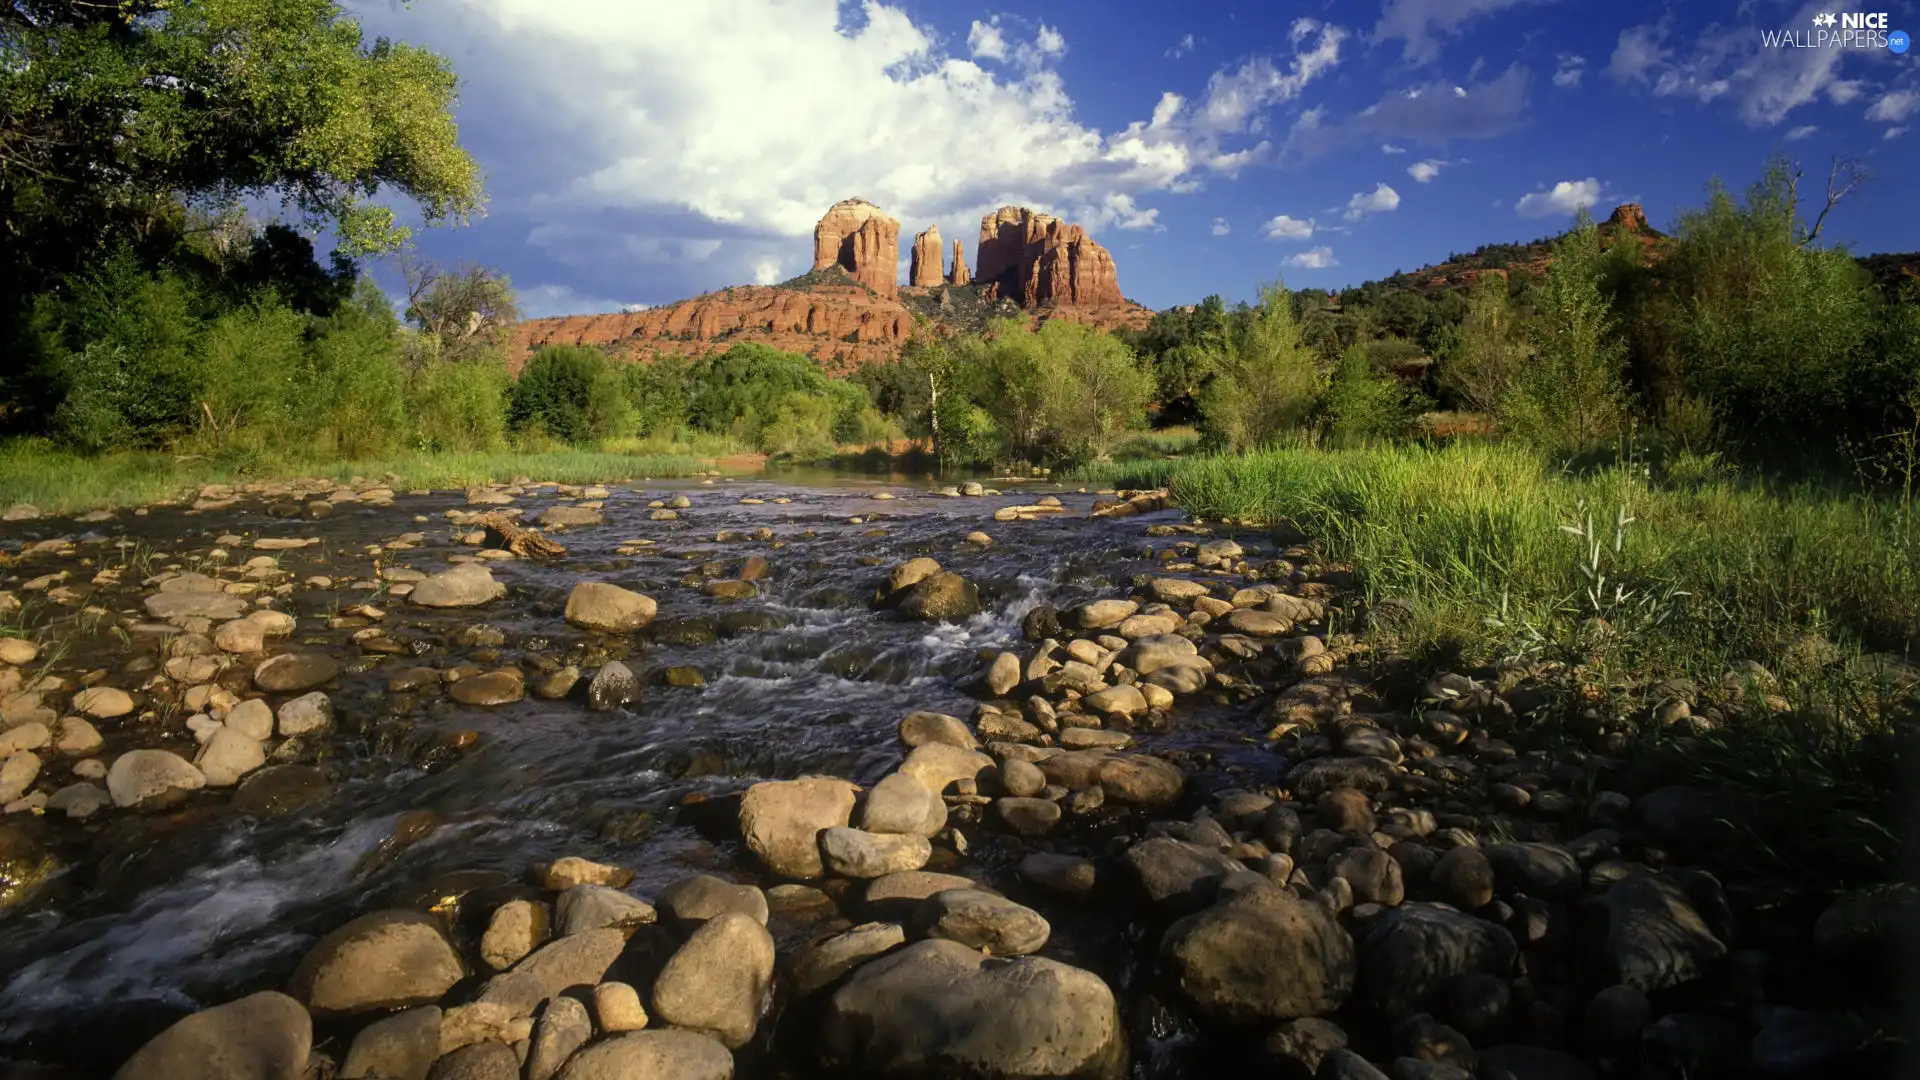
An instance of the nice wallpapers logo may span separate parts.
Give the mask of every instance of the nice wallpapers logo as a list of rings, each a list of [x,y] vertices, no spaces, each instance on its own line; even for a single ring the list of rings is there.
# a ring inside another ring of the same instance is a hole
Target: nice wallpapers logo
[[[1762,31],[1763,43],[1767,48],[1881,48],[1898,55],[1907,53],[1912,45],[1907,31],[1890,29],[1888,12],[1869,13],[1857,12],[1836,14],[1827,12],[1812,15],[1812,29],[1786,29],[1774,31]]]

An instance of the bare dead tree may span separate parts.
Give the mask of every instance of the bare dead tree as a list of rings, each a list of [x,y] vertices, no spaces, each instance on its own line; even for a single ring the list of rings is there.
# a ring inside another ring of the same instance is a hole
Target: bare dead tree
[[[494,345],[521,316],[509,280],[497,271],[469,262],[452,271],[408,252],[398,262],[408,295],[405,317],[436,342],[440,355],[450,360],[464,359]]]
[[[1824,203],[1807,235],[1798,241],[1801,247],[1812,245],[1820,234],[1829,215],[1840,202],[1872,178],[1864,160],[1856,155],[1835,154],[1831,161]],[[1794,205],[1798,204],[1798,184],[1803,170],[1796,164],[1790,174],[1789,193]]]

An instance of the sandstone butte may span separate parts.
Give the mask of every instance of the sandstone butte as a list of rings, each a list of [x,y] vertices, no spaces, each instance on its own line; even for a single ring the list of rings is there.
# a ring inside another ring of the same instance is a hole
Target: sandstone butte
[[[1029,313],[1036,324],[1055,318],[1109,329],[1146,326],[1153,312],[1121,295],[1113,257],[1080,227],[1024,208],[1005,206],[984,217],[971,275],[959,240],[953,240],[952,270],[942,275],[943,246],[936,227],[914,237],[909,286],[897,283],[899,223],[869,201],[856,198],[835,203],[815,226],[813,272],[791,286],[736,286],[644,311],[527,320],[515,328],[510,347],[514,369],[541,345],[560,344],[606,347],[627,360],[647,360],[669,354],[696,356],[752,341],[811,356],[836,375],[894,358],[922,323],[939,335],[957,332],[941,315],[953,308],[947,290],[966,288],[980,304],[1007,298]]]

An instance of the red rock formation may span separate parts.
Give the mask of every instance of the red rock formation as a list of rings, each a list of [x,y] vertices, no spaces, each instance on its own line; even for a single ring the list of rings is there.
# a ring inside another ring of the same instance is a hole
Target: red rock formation
[[[1126,302],[1117,285],[1117,274],[1111,254],[1090,238],[1081,227],[1023,208],[1005,206],[983,218],[977,251],[975,280],[990,288],[991,295],[1011,298],[1030,309],[1049,305],[1068,306],[1120,305]]]
[[[814,271],[838,265],[882,297],[895,297],[898,289],[898,222],[864,199],[852,198],[834,204],[816,225]]]
[[[909,284],[914,287],[934,287],[943,282],[942,260],[944,252],[937,224],[916,235],[913,242],[909,280]]]
[[[1633,203],[1620,205],[1616,207],[1605,224],[1613,227],[1620,228],[1632,233],[1648,233],[1653,231],[1646,220],[1642,205]]]
[[[831,373],[844,374],[865,365],[893,358],[913,332],[913,315],[895,299],[884,299],[854,285],[822,285],[803,290],[758,286],[735,287],[671,305],[631,313],[564,317],[525,321],[515,328],[510,354],[517,365],[534,350],[549,344],[608,346],[624,360],[648,360],[664,355],[697,356],[724,350],[738,343],[757,342],[814,357]]]
[[[948,283],[957,286],[964,286],[970,284],[972,280],[965,260],[962,241],[956,238],[953,242],[952,251],[952,269],[948,277]]]

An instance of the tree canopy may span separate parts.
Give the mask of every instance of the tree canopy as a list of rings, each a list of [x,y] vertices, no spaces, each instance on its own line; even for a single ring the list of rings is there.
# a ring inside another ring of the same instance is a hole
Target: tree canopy
[[[480,169],[460,145],[453,113],[457,79],[446,61],[429,51],[383,39],[369,42],[335,0],[0,0],[0,267],[0,303],[16,312],[21,299],[121,246],[163,248],[185,231],[186,209],[217,210],[247,198],[278,197],[310,224],[329,226],[347,257],[395,250],[410,232],[376,196],[384,190],[414,201],[428,224],[462,221],[482,206]]]

